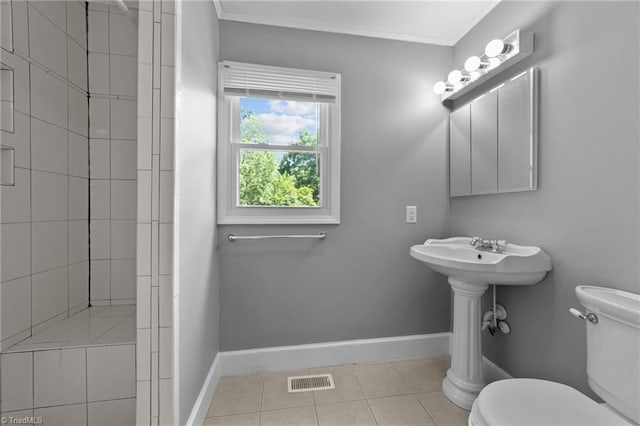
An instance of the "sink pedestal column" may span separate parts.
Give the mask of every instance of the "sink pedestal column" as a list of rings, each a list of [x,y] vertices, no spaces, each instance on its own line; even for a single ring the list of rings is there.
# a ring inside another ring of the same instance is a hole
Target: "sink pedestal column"
[[[442,384],[443,392],[451,402],[467,410],[471,409],[472,404],[485,384],[482,375],[481,330],[481,297],[489,287],[485,284],[469,284],[449,277],[448,281],[452,288],[454,294],[453,313],[453,339],[451,347],[451,366]]]

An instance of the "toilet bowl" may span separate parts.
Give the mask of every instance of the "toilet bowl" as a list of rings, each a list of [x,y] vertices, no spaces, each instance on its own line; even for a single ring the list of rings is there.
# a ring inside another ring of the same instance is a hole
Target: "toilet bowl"
[[[573,388],[563,384],[537,379],[510,379],[498,381],[485,386],[473,404],[469,419],[469,426],[517,426],[521,425],[542,426],[592,425],[603,426],[634,425],[640,424],[640,295],[607,288],[591,286],[578,286],[575,293],[589,315],[579,315],[585,322],[587,330],[587,373],[589,386],[607,404],[600,404]]]
[[[521,425],[540,426],[612,426],[633,425],[629,421],[618,414],[604,404],[599,404],[573,388],[566,385],[545,380],[529,379],[508,379],[491,383],[482,390],[478,398],[474,401],[469,419],[469,426],[517,426]]]

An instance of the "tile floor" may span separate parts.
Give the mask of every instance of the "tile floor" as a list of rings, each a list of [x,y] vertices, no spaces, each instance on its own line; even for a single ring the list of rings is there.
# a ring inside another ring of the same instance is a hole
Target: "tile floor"
[[[439,425],[466,426],[469,413],[448,401],[441,391],[441,385],[450,361],[449,355],[426,358],[372,363],[354,364],[271,373],[262,373],[244,376],[221,377],[207,414],[205,426],[256,425],[292,426],[313,425],[355,426],[378,425]],[[293,375],[332,373],[336,389],[301,393],[287,393],[287,377]]]

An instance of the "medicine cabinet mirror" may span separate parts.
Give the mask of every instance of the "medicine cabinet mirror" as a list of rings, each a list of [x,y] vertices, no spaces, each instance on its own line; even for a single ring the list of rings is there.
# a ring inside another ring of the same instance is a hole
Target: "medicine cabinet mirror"
[[[450,116],[450,193],[451,197],[511,192],[528,191],[537,189],[537,73],[537,69],[531,68],[452,112]]]

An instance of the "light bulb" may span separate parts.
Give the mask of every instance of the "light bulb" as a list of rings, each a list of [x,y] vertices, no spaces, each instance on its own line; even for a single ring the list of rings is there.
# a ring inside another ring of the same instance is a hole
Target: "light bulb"
[[[452,70],[448,75],[447,81],[452,84],[456,84],[457,83],[461,80],[462,74],[459,70]]]
[[[478,70],[485,69],[489,64],[488,62],[484,61],[482,61],[480,57],[476,56],[470,56],[465,62],[464,67],[467,72],[471,73]]]
[[[487,71],[495,68],[501,64],[501,60],[499,58],[495,58],[495,57],[493,58],[489,58],[488,63],[488,65],[486,69]]]
[[[490,58],[496,57],[506,53],[510,50],[511,46],[507,44],[505,44],[502,40],[498,39],[494,39],[489,42],[486,46],[485,51],[485,55]]]
[[[478,71],[474,71],[469,74],[470,78],[470,81],[476,81],[482,74]]]
[[[446,92],[449,91],[453,90],[453,87],[449,84],[443,81],[439,81],[434,85],[433,89],[435,94],[440,95],[441,95]]]
[[[458,84],[462,82],[465,82],[469,80],[469,76],[464,74],[459,70],[452,70],[448,75],[448,79],[447,77],[448,82],[454,85]]]

